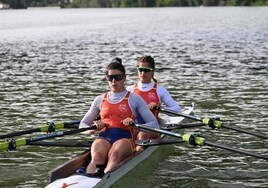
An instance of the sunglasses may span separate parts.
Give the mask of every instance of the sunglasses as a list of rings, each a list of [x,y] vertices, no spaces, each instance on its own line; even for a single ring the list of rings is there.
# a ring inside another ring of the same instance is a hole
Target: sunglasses
[[[116,74],[114,75],[106,75],[106,78],[108,81],[112,81],[114,78],[115,81],[119,81],[123,79],[125,76],[124,74]]]
[[[153,71],[153,69],[148,67],[137,67],[137,69],[139,72],[143,72],[147,73],[151,71]]]

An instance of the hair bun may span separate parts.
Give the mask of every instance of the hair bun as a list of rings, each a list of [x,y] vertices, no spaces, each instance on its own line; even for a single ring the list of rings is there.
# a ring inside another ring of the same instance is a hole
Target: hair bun
[[[117,63],[122,64],[122,59],[118,57],[115,57],[112,61],[111,63]]]

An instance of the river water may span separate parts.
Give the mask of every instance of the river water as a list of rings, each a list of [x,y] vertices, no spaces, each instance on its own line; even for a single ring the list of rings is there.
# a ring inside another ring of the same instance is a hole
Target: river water
[[[48,9],[0,10],[0,100],[1,134],[39,127],[50,121],[65,121],[81,119],[88,109],[94,97],[108,89],[104,76],[105,66],[116,56],[121,57],[126,67],[128,75],[127,85],[133,84],[137,80],[135,65],[137,57],[146,54],[155,57],[157,70],[155,77],[159,83],[168,88],[173,97],[183,106],[195,102],[195,115],[199,117],[210,116],[219,116],[226,125],[239,127],[246,130],[268,134],[267,124],[268,118],[268,7],[231,7],[215,8],[200,7],[196,8],[165,8],[91,9]],[[263,160],[211,147],[192,147],[187,144],[179,144],[166,147],[162,152],[155,153],[157,160],[152,171],[141,171],[136,173],[132,181],[125,181],[123,186],[132,187],[201,187],[268,187],[268,162]],[[61,164],[84,150],[83,148],[71,148],[24,146],[13,152],[0,152],[0,187],[44,187],[49,181],[49,170]],[[212,130],[207,127],[181,130],[181,132],[196,131],[210,141],[268,156],[267,140],[226,129]],[[60,141],[65,140],[86,140],[84,136],[76,135],[55,139]],[[25,137],[40,135],[36,133]]]

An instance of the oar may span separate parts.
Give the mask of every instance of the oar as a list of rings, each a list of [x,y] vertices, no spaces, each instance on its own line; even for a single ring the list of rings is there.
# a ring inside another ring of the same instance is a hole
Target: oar
[[[261,159],[267,160],[268,162],[268,156],[264,156],[256,154],[252,152],[245,151],[240,149],[233,148],[226,146],[224,146],[207,141],[203,138],[196,135],[194,133],[181,135],[177,133],[169,131],[156,128],[149,127],[144,125],[132,123],[131,126],[137,127],[137,128],[146,130],[159,133],[165,134],[171,136],[176,137],[183,140],[183,141],[187,142],[192,145],[197,146],[195,145],[204,146],[209,146],[223,149],[250,156],[255,157]]]
[[[135,140],[136,145],[143,146],[151,146],[160,145],[175,144],[185,142],[185,141],[177,139],[175,140],[169,140],[153,139],[149,139],[147,140]]]
[[[92,141],[84,142],[80,141],[76,142],[62,142],[64,141],[59,142],[49,141],[51,142],[43,141],[36,141],[38,142],[32,142],[27,144],[29,145],[42,146],[46,146],[51,147],[49,146],[58,147],[91,147],[92,143]]]
[[[180,116],[194,120],[202,122],[210,127],[214,129],[215,128],[219,128],[217,129],[224,128],[234,130],[239,132],[255,136],[265,139],[268,139],[268,137],[267,135],[254,132],[235,127],[231,127],[223,124],[220,120],[216,118],[206,117],[202,119],[203,118],[200,118],[190,115],[178,112],[177,112],[167,109],[157,106],[156,105],[155,109],[163,112],[168,114]]]
[[[160,128],[166,130],[182,129],[187,128],[192,128],[196,127],[205,126],[205,124],[201,122],[199,123],[192,123],[176,124],[166,124],[168,125],[164,124],[160,125]]]
[[[47,134],[31,138],[26,138],[16,139],[11,139],[8,141],[7,141],[0,143],[0,151],[7,150],[13,150],[17,148],[18,147],[27,145],[30,143],[47,139],[64,136],[86,131],[94,129],[96,129],[96,125],[88,127],[79,129],[77,129],[68,131],[60,132],[54,132]]]
[[[60,122],[56,123],[51,122],[46,125],[42,126],[41,127],[27,130],[15,132],[3,135],[0,135],[0,139],[10,138],[11,137],[18,136],[26,134],[28,134],[36,132],[54,132],[56,130],[64,128],[67,128],[73,125],[79,124],[80,122],[80,120],[75,120],[77,121]]]

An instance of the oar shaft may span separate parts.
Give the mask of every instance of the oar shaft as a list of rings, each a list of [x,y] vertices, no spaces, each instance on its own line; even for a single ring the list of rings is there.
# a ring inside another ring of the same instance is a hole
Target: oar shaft
[[[150,146],[161,145],[176,144],[186,142],[180,139],[172,140],[167,140],[155,139],[151,139],[149,140],[137,140],[135,141],[136,145],[143,146]]]
[[[80,123],[80,120],[76,120],[74,121],[62,122],[54,123],[52,122],[47,125],[43,126],[40,128],[40,132],[54,132],[56,130],[64,128],[67,128],[73,125],[76,125]]]
[[[196,127],[205,126],[205,124],[200,122],[201,123],[193,123],[177,124],[173,125],[175,124],[167,125],[161,125],[161,129],[168,130],[181,129],[188,128],[192,128]]]
[[[43,135],[38,137],[34,137],[30,139],[25,139],[27,140],[27,144],[32,142],[39,141],[46,139],[52,138],[59,137],[67,135],[69,135],[77,133],[82,132],[93,129],[96,129],[96,126],[92,126],[90,127],[89,127],[78,129],[68,131],[60,132],[55,132]]]
[[[179,138],[183,138],[181,137],[183,136],[177,133],[164,130],[156,128],[150,127],[144,125],[138,124],[134,124],[136,125],[132,125],[138,128],[150,131],[164,134],[175,137]]]
[[[237,131],[243,133],[259,137],[264,139],[268,139],[268,136],[263,134],[258,133],[245,130],[235,127],[228,126],[223,124],[222,127],[228,129]]]
[[[52,142],[43,141],[40,141],[36,142],[28,143],[28,145],[43,146],[50,147],[48,146],[59,147],[91,147],[92,143],[92,141],[88,142],[58,142],[50,141]]]
[[[7,150],[13,150],[20,146],[24,146],[30,143],[52,138],[64,136],[86,131],[89,130],[96,129],[96,125],[88,127],[79,129],[77,129],[68,131],[60,132],[55,132],[39,136],[31,138],[23,138],[15,140],[13,138],[10,142],[6,142],[0,143],[0,151]]]
[[[36,132],[52,132],[59,129],[63,128],[67,128],[69,127],[80,123],[80,120],[74,120],[76,121],[60,122],[56,123],[52,123],[42,126],[41,127],[27,130],[20,131],[12,133],[1,135],[0,134],[0,139],[10,138],[16,136],[25,135],[23,134],[28,134]]]
[[[206,141],[204,138],[197,136],[193,133],[192,134],[188,134],[180,135],[180,134],[168,131],[155,128],[151,128],[143,125],[133,123],[132,126],[135,126],[141,129],[160,133],[175,137],[180,138],[183,140],[188,142],[193,145],[197,145],[201,146],[206,145],[208,146],[215,147],[238,153],[243,154],[261,159],[268,160],[268,157],[259,155],[239,149],[229,147]]]
[[[231,148],[223,145],[221,145],[214,143],[206,141],[205,144],[205,145],[209,146],[223,149],[234,152],[250,156],[255,157],[261,159],[267,160],[268,162],[268,157],[266,156],[259,155],[252,152],[250,152],[243,150],[235,148]]]
[[[174,115],[183,117],[198,121],[202,121],[202,119],[191,115],[179,112],[178,112],[164,108],[160,107],[155,107],[156,109],[165,113],[167,113],[171,115]]]
[[[11,137],[18,136],[26,134],[28,134],[36,132],[40,132],[40,128],[36,128],[34,129],[21,131],[7,134],[1,135],[0,134],[0,139],[10,138]]]
[[[242,128],[233,127],[225,125],[220,121],[216,119],[210,118],[200,118],[190,115],[173,111],[173,110],[166,109],[158,106],[156,106],[155,109],[156,109],[163,112],[168,114],[180,116],[194,120],[202,122],[206,125],[207,125],[213,128],[224,128],[240,132],[251,135],[259,137],[259,138],[268,139],[268,136],[266,135],[254,132],[241,129]]]

